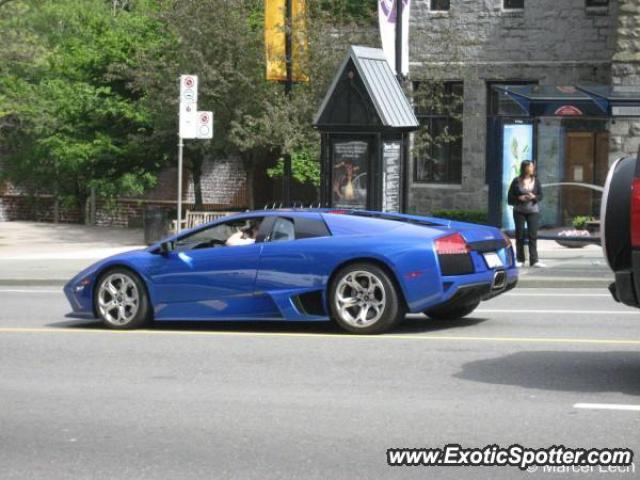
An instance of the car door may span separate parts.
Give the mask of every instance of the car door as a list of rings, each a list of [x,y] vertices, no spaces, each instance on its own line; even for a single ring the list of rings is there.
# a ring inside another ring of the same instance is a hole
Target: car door
[[[175,250],[164,256],[158,256],[150,272],[157,298],[155,315],[157,319],[208,319],[225,318],[234,319],[259,317],[262,309],[254,300],[254,286],[265,233],[259,230],[255,243],[235,246],[225,246],[225,239],[236,231],[238,222],[259,222],[261,228],[269,228],[272,222],[264,222],[264,217],[246,217],[226,222],[220,222],[212,226],[187,235],[178,239]]]
[[[255,290],[257,296],[266,295],[270,296],[280,307],[289,303],[288,296],[298,292],[322,289],[326,279],[326,275],[329,267],[326,263],[327,251],[326,241],[331,235],[320,215],[315,216],[309,215],[305,217],[283,216],[275,219],[272,230],[266,238],[262,252]]]

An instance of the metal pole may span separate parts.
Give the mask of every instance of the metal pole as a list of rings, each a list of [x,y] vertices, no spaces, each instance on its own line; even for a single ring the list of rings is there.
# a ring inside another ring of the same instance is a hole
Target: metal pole
[[[179,135],[178,152],[178,182],[177,191],[178,189],[177,198],[177,217],[176,232],[179,233],[181,232],[182,204],[182,181],[183,159],[183,146],[184,148],[183,138]]]
[[[403,34],[403,0],[396,0],[396,19],[395,52],[395,60],[396,74],[399,82],[402,84],[404,80],[402,70],[403,40],[402,42]]]
[[[292,63],[293,48],[292,37],[292,32],[293,24],[292,20],[293,14],[293,0],[286,0],[286,10],[285,33],[285,50],[286,72],[285,92],[288,96],[291,92],[293,80]]]
[[[293,26],[292,18],[293,16],[293,0],[286,0],[285,42],[286,77],[285,86],[285,93],[288,98],[291,93],[293,81],[293,74],[292,70],[293,56],[292,30]],[[291,156],[287,152],[284,156],[282,194],[284,206],[289,207],[291,203],[291,181],[292,173]]]

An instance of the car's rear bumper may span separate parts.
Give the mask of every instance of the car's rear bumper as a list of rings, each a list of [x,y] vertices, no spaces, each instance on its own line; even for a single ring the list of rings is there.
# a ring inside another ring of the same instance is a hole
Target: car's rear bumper
[[[413,302],[408,302],[409,311],[413,313],[424,312],[425,310],[447,305],[472,303],[478,301],[486,300],[507,292],[516,286],[518,279],[518,270],[514,267],[504,269],[488,270],[466,275],[452,276],[442,276],[440,290],[428,296],[419,297]],[[503,278],[496,278],[498,273]]]
[[[498,288],[495,287],[490,283],[469,284],[460,286],[456,291],[452,297],[442,304],[437,306],[438,308],[445,307],[448,305],[462,305],[474,303],[490,299],[511,290],[516,287],[518,281],[518,277],[512,277],[507,280],[504,285]]]
[[[629,306],[640,308],[640,251],[632,251],[632,265],[630,269],[615,271],[615,282],[610,285],[609,289],[614,299],[619,302]]]

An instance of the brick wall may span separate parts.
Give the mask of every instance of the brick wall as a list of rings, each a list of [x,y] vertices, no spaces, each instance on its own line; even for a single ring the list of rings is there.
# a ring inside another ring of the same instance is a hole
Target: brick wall
[[[37,221],[52,222],[54,217],[54,199],[48,195],[41,195],[33,197],[18,194],[0,195],[0,221],[24,220]],[[77,207],[61,206],[58,208],[60,223],[81,223],[83,216]]]
[[[247,174],[243,167],[242,162],[238,159],[205,161],[202,168],[201,189],[202,187],[203,202],[210,204],[224,204],[236,207],[244,207],[248,204],[246,200],[247,196],[246,188],[247,182]],[[192,175],[188,172],[185,193],[185,201],[194,203],[195,199]]]
[[[96,221],[98,225],[141,227],[145,208],[151,207],[164,209],[175,216],[177,191],[177,168],[167,168],[159,173],[157,185],[142,198],[121,198],[115,203],[98,200],[96,206]],[[246,174],[239,160],[206,161],[203,166],[202,183],[204,210],[237,210],[247,208]],[[0,190],[0,221],[29,220],[52,222],[54,218],[53,198],[49,195],[29,196],[6,182]],[[183,211],[194,208],[194,197],[191,173],[185,168],[183,191]],[[60,223],[81,223],[84,219],[84,212],[77,208],[60,206],[59,211]]]

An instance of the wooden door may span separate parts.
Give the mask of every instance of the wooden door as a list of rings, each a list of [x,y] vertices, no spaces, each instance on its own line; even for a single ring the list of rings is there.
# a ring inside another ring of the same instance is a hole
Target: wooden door
[[[570,132],[566,134],[565,147],[564,182],[594,184],[595,133],[589,132]],[[587,188],[576,186],[568,186],[563,188],[563,220],[566,225],[571,225],[572,219],[577,216],[590,216],[593,212],[593,191]]]

